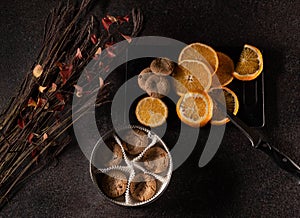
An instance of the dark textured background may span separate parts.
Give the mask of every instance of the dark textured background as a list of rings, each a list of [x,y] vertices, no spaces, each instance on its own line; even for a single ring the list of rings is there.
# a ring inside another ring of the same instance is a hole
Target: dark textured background
[[[181,217],[185,216],[192,217],[300,217],[300,182],[281,170],[261,152],[252,149],[248,140],[232,125],[228,125],[221,147],[212,161],[202,169],[197,168],[197,157],[196,152],[177,170],[173,174],[169,188],[159,200],[145,207],[132,209],[116,206],[104,200],[99,194],[89,178],[88,161],[81,152],[77,145],[70,145],[59,158],[59,164],[55,167],[47,168],[30,179],[27,183],[0,213],[0,217],[131,217],[135,216],[152,217]],[[107,12],[114,14],[127,14],[132,7],[142,7],[146,18],[146,24],[142,35],[154,35],[170,37],[188,43],[198,41],[220,48],[242,47],[246,43],[253,44],[264,51],[266,90],[266,125],[263,130],[270,138],[274,145],[300,163],[300,118],[299,108],[300,99],[299,58],[300,54],[299,33],[300,26],[299,17],[300,5],[299,1],[266,0],[228,1],[176,0],[152,0],[148,1],[109,1]],[[57,4],[58,0],[10,0],[1,0],[0,25],[1,54],[0,59],[0,105],[2,109],[10,95],[11,96],[34,61],[40,46],[44,21],[50,9]]]

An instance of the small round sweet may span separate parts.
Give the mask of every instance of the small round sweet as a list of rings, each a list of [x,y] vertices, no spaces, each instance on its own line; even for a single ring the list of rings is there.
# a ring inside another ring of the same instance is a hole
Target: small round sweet
[[[153,74],[150,68],[148,68],[150,67],[146,68],[140,72],[140,74],[138,76],[138,84],[141,89],[145,91],[145,84],[148,78],[152,75],[153,75]]]
[[[170,85],[168,80],[166,77],[157,75],[151,75],[147,80],[144,87],[145,87],[145,90],[149,96],[157,98],[161,98],[167,95],[168,94],[170,89]]]
[[[111,160],[105,165],[108,167],[115,166],[120,164],[122,162],[123,156],[122,150],[120,146],[119,146],[116,142],[112,144],[112,152],[113,152]]]
[[[143,131],[139,129],[132,129],[128,131],[127,131],[124,137],[124,141],[126,141],[122,143],[123,146],[125,151],[132,155],[137,155],[140,153],[147,147],[148,143],[148,138],[147,134]]]
[[[138,201],[146,201],[150,199],[155,195],[157,187],[157,185],[156,181],[154,177],[147,174],[141,173],[135,176],[130,184],[130,193],[133,198]]]
[[[105,194],[109,197],[112,198],[116,198],[121,196],[125,193],[127,185],[127,181],[128,182],[126,177],[125,174],[120,171],[116,170],[113,170],[108,172],[103,176],[102,183],[102,189]]]
[[[145,168],[154,173],[161,173],[167,170],[169,165],[169,159],[168,155],[166,151],[160,147],[157,147],[155,146],[146,151],[143,157],[143,161]]]
[[[174,68],[174,62],[173,62],[167,58],[155,58],[151,63],[150,68],[153,73],[161,75],[169,75],[173,72]]]

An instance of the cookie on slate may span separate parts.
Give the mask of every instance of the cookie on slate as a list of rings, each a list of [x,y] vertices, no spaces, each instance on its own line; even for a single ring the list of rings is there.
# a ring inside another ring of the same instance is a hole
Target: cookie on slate
[[[169,159],[168,155],[166,151],[160,147],[153,147],[148,150],[145,153],[143,157],[143,160],[145,168],[154,173],[159,173],[163,172],[167,170],[169,165]]]
[[[169,93],[170,87],[170,85],[168,80],[166,77],[157,75],[151,75],[147,80],[144,86],[145,90],[149,96],[157,98],[161,98],[165,96]]]
[[[150,68],[149,67],[141,71],[139,75],[138,76],[138,84],[141,89],[145,91],[145,84],[148,78],[152,75],[154,74],[152,73]]]
[[[130,184],[130,193],[133,198],[138,201],[146,201],[153,197],[155,194],[157,189],[157,185],[156,181],[154,177],[146,174],[140,173],[135,176]]]
[[[173,72],[174,68],[174,62],[173,62],[167,58],[155,58],[151,63],[150,68],[153,73],[161,75],[169,75]]]
[[[124,173],[121,172],[117,170],[114,170],[110,171],[103,176],[102,183],[102,189],[105,194],[109,197],[112,198],[116,198],[121,196],[125,193],[127,185],[127,179]]]

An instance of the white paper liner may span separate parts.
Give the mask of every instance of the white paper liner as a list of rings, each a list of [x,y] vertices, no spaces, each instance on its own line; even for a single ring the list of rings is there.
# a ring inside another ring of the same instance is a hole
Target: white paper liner
[[[126,186],[125,196],[114,199],[108,197],[100,190],[101,194],[103,195],[111,201],[117,204],[125,206],[137,206],[146,204],[158,198],[166,188],[169,183],[171,176],[173,167],[172,162],[172,158],[169,151],[167,147],[164,143],[157,135],[145,128],[137,126],[128,126],[130,127],[121,128],[117,130],[138,129],[143,131],[147,133],[147,136],[150,141],[145,149],[137,156],[131,160],[128,157],[122,145],[121,139],[113,132],[111,132],[115,140],[120,147],[123,155],[123,158],[127,166],[121,166],[119,165],[106,168],[97,168],[97,171],[92,170],[93,164],[92,166],[92,161],[95,154],[94,153],[96,149],[93,150],[92,155],[90,169],[91,176],[94,183],[97,184],[97,182],[94,174],[101,173],[106,173],[112,170],[117,170],[121,171],[125,173],[128,180],[127,187]],[[156,193],[153,197],[146,201],[137,201],[131,197],[129,188],[131,183],[137,172],[141,172],[150,175],[156,179],[157,187]],[[152,147],[158,143],[160,143],[160,146],[167,152],[169,160],[169,164],[168,169],[164,176],[151,172],[144,168],[140,161],[147,150],[148,150]]]

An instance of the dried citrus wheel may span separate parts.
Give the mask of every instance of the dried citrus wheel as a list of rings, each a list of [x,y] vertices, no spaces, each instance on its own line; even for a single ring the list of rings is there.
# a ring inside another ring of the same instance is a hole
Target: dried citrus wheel
[[[138,120],[138,121],[144,125],[151,127],[156,127],[161,125],[165,122],[168,115],[168,109],[164,102],[157,98],[151,97],[147,97],[142,99],[138,102],[135,112]]]
[[[260,50],[253,46],[245,44],[243,49],[238,62],[236,66],[235,71],[233,74],[234,77],[240,80],[249,81],[247,80],[252,80],[259,76],[262,71],[263,67],[263,58],[261,53]]]
[[[206,92],[202,91],[203,92],[195,93],[187,93],[181,97],[177,103],[176,108],[177,114],[181,121],[193,127],[200,127],[205,125],[212,119],[213,104],[212,100]]]
[[[224,87],[219,87],[221,88],[214,88],[210,89],[209,94],[213,100],[213,116],[211,122],[211,124],[216,125],[222,125],[228,122],[229,122],[229,120],[226,115],[226,112],[221,110],[219,106],[217,105],[223,102],[224,102],[224,106],[226,101],[226,109],[230,112],[236,115],[239,109],[239,103],[238,98],[234,92],[228,88]]]
[[[174,80],[174,82],[176,93],[181,96],[187,92],[195,92],[206,91],[210,88],[212,81],[211,71],[210,70],[208,66],[204,62],[192,60],[187,60],[180,62],[178,66],[175,69],[174,76],[173,74]]]
[[[217,70],[212,79],[212,86],[216,87],[219,86],[225,86],[229,84],[233,79],[233,75],[232,75],[234,71],[234,64],[231,58],[225,54],[220,52],[217,52],[218,57],[219,61],[219,66]]]
[[[204,62],[208,62],[212,68],[212,73],[214,74],[218,68],[219,63],[217,54],[214,49],[207,45],[200,43],[194,43],[185,47],[181,52],[179,56],[178,61],[179,62],[186,60],[196,60]]]

